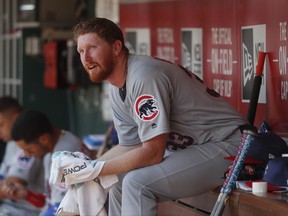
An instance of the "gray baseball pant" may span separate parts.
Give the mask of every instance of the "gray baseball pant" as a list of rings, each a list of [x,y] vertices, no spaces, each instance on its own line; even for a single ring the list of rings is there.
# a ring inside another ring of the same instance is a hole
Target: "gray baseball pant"
[[[166,157],[161,163],[131,171],[125,175],[119,176],[119,182],[110,189],[109,194],[109,208],[108,212],[109,216],[155,216],[157,212],[157,202],[187,197],[195,196],[212,190],[216,187],[222,185],[224,180],[224,173],[231,164],[231,162],[225,160],[224,157],[234,155],[236,155],[241,138],[240,131],[236,131],[228,140],[216,142],[210,142],[200,145],[196,145],[186,149],[175,152]]]

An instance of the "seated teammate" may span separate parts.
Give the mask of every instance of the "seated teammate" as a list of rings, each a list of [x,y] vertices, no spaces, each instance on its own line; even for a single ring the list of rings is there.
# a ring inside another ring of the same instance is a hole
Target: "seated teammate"
[[[31,200],[33,194],[32,191],[42,194],[44,191],[44,180],[43,163],[41,159],[37,159],[29,156],[25,156],[23,150],[21,150],[11,138],[11,132],[12,126],[18,116],[22,111],[22,107],[17,100],[9,96],[0,98],[0,139],[6,142],[6,148],[3,160],[1,164],[0,171],[1,178],[0,185],[0,196],[1,200],[0,209],[0,215],[39,215],[42,206],[44,205],[45,201],[44,196]],[[15,186],[18,187],[20,186],[26,189],[27,192],[19,199],[15,196]]]
[[[22,112],[17,119],[14,124],[12,130],[12,137],[20,148],[23,149],[26,156],[33,156],[37,158],[43,158],[44,162],[45,179],[46,185],[48,185],[47,191],[47,195],[48,201],[47,206],[43,212],[44,215],[54,215],[55,211],[62,200],[67,190],[64,188],[59,188],[52,184],[49,184],[50,171],[51,167],[51,157],[54,152],[59,151],[64,151],[64,150],[73,152],[76,151],[81,151],[82,145],[82,141],[77,137],[68,131],[62,130],[53,126],[50,122],[47,116],[40,112],[31,110],[30,111]]]

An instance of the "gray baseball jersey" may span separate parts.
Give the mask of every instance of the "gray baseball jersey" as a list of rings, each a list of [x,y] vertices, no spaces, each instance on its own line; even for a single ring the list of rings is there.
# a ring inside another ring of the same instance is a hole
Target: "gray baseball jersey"
[[[25,156],[24,153],[17,145],[14,141],[9,141],[6,148],[4,157],[1,166],[0,170],[2,176],[6,177],[10,176],[17,177],[24,180],[28,183],[27,188],[33,191],[40,193],[44,193],[44,176],[43,161],[40,159]],[[35,215],[39,214],[40,210],[32,205],[28,202],[24,200],[11,201],[10,199],[5,199],[0,206],[0,212],[6,211],[23,215],[27,214],[28,211],[30,215],[36,214]]]
[[[70,151],[72,152],[77,151],[81,151],[82,141],[77,137],[75,135],[68,131],[62,131],[62,133],[52,153],[46,154],[44,158],[45,174],[45,181],[48,187],[48,197],[50,198],[49,203],[49,204],[53,205],[57,203],[60,203],[65,195],[67,190],[64,188],[60,188],[53,184],[49,184],[50,173],[52,160],[51,159],[53,153],[57,151]]]
[[[119,90],[116,86],[111,86],[110,91],[111,105],[113,110],[115,126],[117,130],[119,138],[120,145],[132,145],[144,142],[160,134],[169,133],[169,139],[167,145],[167,149],[172,151],[186,148],[189,146],[197,144],[204,144],[209,141],[215,141],[224,140],[240,126],[248,122],[241,115],[217,93],[204,85],[202,81],[193,74],[180,66],[147,56],[137,56],[130,53],[128,61],[128,68],[126,82],[126,90],[127,94],[124,103],[119,96]]]
[[[208,88],[193,74],[180,66],[145,56],[138,56],[130,54],[128,59],[126,83],[126,97],[123,103],[118,88],[111,86],[110,96],[115,126],[118,133],[120,145],[134,145],[148,140],[163,133],[169,133],[165,157],[161,163],[133,170],[121,176],[120,180],[109,192],[109,215],[156,215],[156,202],[172,199],[194,196],[206,192],[222,184],[224,171],[228,168],[228,164],[223,157],[235,154],[241,137],[239,126],[247,123],[244,117],[240,114],[216,92]],[[121,177],[125,179],[122,183]]]

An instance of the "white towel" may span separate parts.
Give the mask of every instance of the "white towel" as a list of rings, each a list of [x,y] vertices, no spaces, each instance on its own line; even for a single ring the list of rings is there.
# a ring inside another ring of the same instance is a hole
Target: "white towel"
[[[49,181],[54,184],[61,185],[65,185],[68,189],[68,190],[57,211],[56,215],[73,215],[77,214],[84,215],[106,216],[107,214],[104,205],[106,201],[109,188],[118,181],[118,177],[114,175],[105,176],[97,178],[103,167],[105,161],[92,160],[81,152],[73,152],[64,151],[60,152],[55,152],[52,157],[51,175]]]

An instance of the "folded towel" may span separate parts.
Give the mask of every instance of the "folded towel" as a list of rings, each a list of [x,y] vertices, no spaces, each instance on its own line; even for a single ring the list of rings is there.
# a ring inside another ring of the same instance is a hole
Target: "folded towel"
[[[118,181],[118,177],[114,175],[99,177],[98,176],[102,169],[105,161],[92,160],[81,152],[73,152],[64,151],[60,152],[55,152],[52,156],[52,161],[51,172],[49,181],[54,184],[67,186],[68,190],[57,211],[56,215],[73,215],[77,214],[84,215],[107,215],[104,205],[106,201],[109,188]]]

